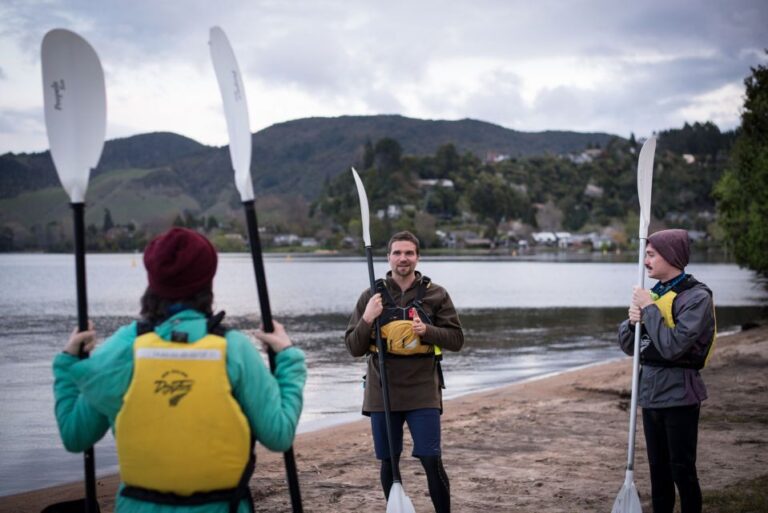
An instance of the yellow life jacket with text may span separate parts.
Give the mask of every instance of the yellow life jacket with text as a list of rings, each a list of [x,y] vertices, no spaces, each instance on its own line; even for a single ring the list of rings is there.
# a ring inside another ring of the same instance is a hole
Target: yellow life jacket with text
[[[253,465],[252,436],[248,420],[233,395],[226,368],[227,341],[223,336],[209,334],[193,343],[165,341],[153,331],[138,335],[133,345],[134,367],[132,379],[115,422],[115,437],[122,481],[131,492],[123,495],[158,502],[153,495],[177,497],[185,498],[210,495],[209,500],[235,500],[252,472]]]
[[[641,352],[641,363],[652,366],[692,368],[699,370],[707,365],[714,351],[717,332],[715,319],[715,328],[712,339],[708,343],[703,352],[695,352],[695,347],[688,353],[673,361],[664,358],[651,342],[646,349]],[[699,282],[689,275],[683,275],[684,277],[670,288],[659,295],[653,294],[654,303],[660,311],[666,327],[673,329],[676,325],[673,310],[674,301],[679,294],[697,285]],[[715,313],[714,304],[712,314],[714,319]]]
[[[417,286],[416,297],[405,306],[401,307],[397,305],[386,287],[384,280],[377,280],[375,284],[376,291],[382,295],[384,309],[379,318],[382,339],[386,346],[387,354],[402,356],[415,356],[428,355],[440,359],[443,353],[439,346],[421,342],[420,336],[413,331],[413,319],[417,313],[423,323],[431,325],[433,321],[424,309],[423,300],[426,291],[431,285],[431,279],[422,275]],[[370,353],[378,353],[375,341],[369,347]],[[370,336],[375,339],[375,332]]]

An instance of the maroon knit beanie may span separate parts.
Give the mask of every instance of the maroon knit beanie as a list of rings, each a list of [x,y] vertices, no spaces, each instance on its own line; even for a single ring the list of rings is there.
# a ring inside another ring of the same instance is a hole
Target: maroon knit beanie
[[[690,254],[690,242],[687,230],[677,229],[669,229],[656,232],[648,237],[648,241],[653,247],[669,264],[678,269],[682,270],[688,265]]]
[[[203,236],[195,231],[183,228],[173,228],[150,241],[144,252],[144,264],[147,271],[150,290],[164,299],[183,299],[212,286],[212,281],[217,268],[217,253],[212,244]]]

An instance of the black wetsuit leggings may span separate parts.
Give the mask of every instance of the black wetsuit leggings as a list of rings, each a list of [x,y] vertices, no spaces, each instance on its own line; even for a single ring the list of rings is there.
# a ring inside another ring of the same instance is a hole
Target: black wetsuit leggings
[[[681,513],[702,513],[702,497],[696,470],[697,435],[700,406],[696,405],[666,408],[643,409],[643,420],[651,480],[653,513],[672,513],[675,502],[675,485],[680,496],[681,506]]]
[[[450,494],[449,481],[440,456],[425,456],[419,458],[426,473],[429,491],[436,513],[450,513]],[[390,459],[383,459],[381,462],[380,479],[387,499],[389,498],[389,492],[393,483],[392,468]],[[399,463],[399,456],[396,461]]]

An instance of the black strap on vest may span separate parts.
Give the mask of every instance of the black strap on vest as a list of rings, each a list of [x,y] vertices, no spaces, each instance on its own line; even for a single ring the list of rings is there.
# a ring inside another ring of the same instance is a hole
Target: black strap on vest
[[[222,322],[225,315],[225,311],[221,311],[208,317],[207,316],[206,329],[207,333],[224,337],[228,329]],[[137,321],[137,337],[152,332],[155,328],[155,324],[147,320],[143,319]],[[172,331],[171,341],[174,342],[184,343],[188,342],[188,334],[183,332]]]
[[[380,319],[383,325],[396,320],[407,320],[406,315],[409,308],[414,307],[418,312],[420,317],[425,324],[432,324],[432,320],[423,308],[423,299],[431,283],[431,278],[422,275],[418,282],[415,299],[404,307],[400,307],[395,301],[389,290],[386,286],[386,281],[382,279],[375,280],[374,287],[375,292],[380,293],[382,297],[384,307],[384,311]]]

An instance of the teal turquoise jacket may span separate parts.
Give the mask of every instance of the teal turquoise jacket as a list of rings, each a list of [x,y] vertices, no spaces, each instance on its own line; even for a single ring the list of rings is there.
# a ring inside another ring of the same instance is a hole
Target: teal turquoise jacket
[[[110,426],[114,430],[115,419],[122,406],[123,397],[131,381],[133,369],[133,344],[136,337],[136,321],[120,328],[83,361],[64,352],[56,356],[53,363],[56,419],[64,446],[69,452],[81,452],[92,446],[105,435]],[[303,390],[306,379],[306,367],[304,353],[296,347],[287,348],[276,355],[276,373],[271,375],[258,350],[246,335],[235,330],[226,332],[227,348],[227,372],[235,398],[248,419],[253,436],[264,446],[275,451],[285,451],[292,445],[303,404]],[[186,507],[162,505],[126,498],[118,494],[116,508],[117,512],[158,513],[227,513],[228,506],[226,502]],[[170,339],[172,330],[188,332],[190,344],[206,336],[206,317],[197,311],[185,310],[168,319],[154,330],[164,339]],[[246,502],[241,502],[239,512],[249,512]]]

